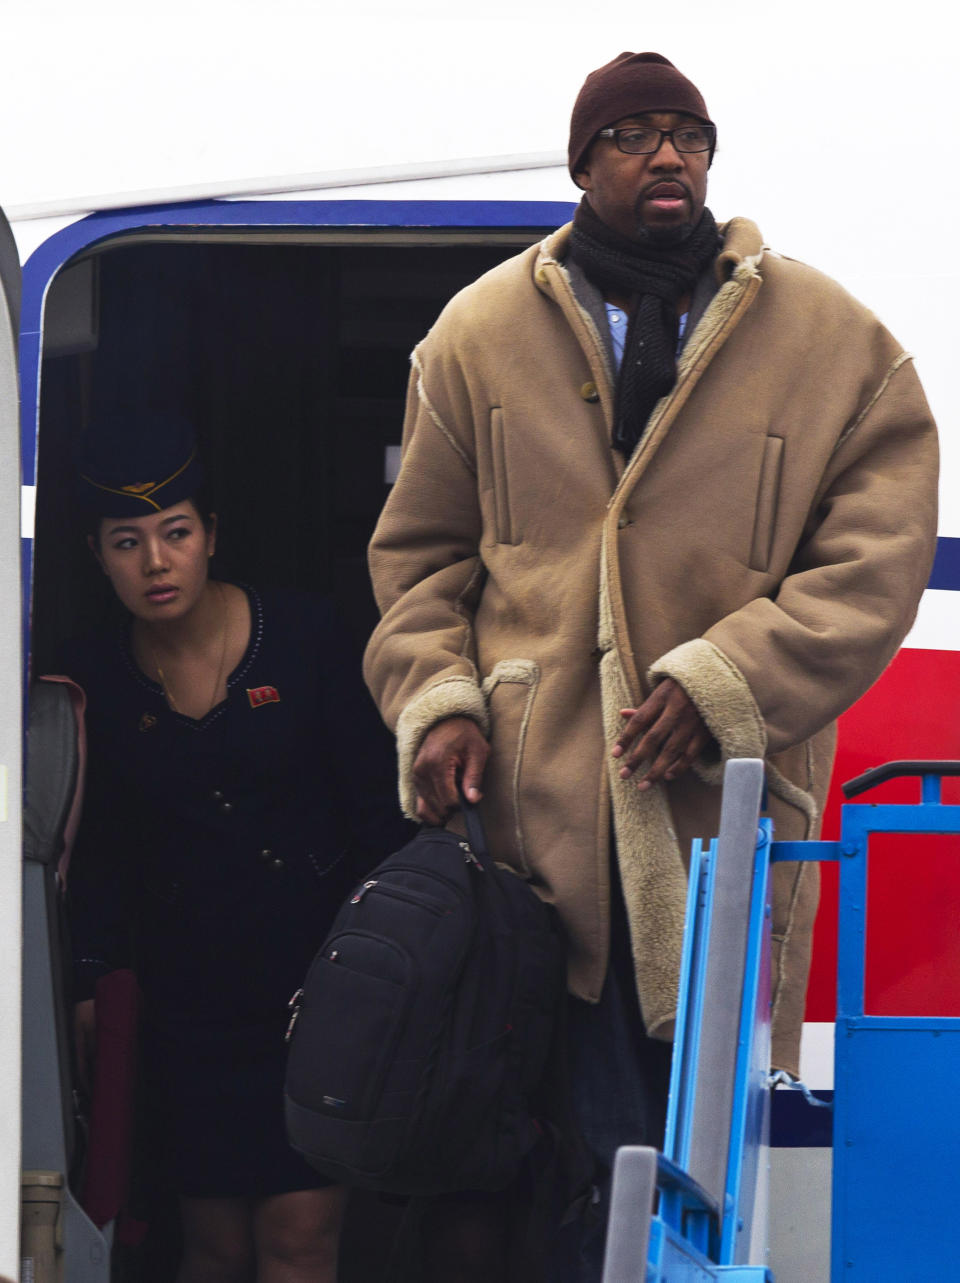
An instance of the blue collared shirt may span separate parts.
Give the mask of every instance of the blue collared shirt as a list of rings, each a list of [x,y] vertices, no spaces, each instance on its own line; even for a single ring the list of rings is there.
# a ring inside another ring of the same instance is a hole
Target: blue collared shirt
[[[618,372],[622,361],[624,347],[629,321],[629,314],[621,308],[614,304],[605,301],[605,307],[609,325],[616,368]],[[688,313],[684,313],[679,319],[678,347],[682,341],[688,318]]]

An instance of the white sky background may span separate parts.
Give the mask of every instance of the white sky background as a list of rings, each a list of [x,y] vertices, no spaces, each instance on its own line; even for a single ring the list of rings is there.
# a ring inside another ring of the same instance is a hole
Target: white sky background
[[[0,201],[5,207],[108,193],[436,160],[565,149],[570,107],[586,72],[623,50],[660,50],[697,83],[719,128],[720,149],[711,175],[710,204],[719,219],[741,212],[757,220],[770,244],[835,276],[869,303],[914,353],[942,427],[952,476],[960,475],[960,448],[953,447],[952,297],[960,270],[953,247],[960,186],[955,141],[960,134],[957,41],[943,0],[814,0],[802,5],[756,0],[661,0],[660,5],[612,0],[474,0],[167,0],[1,0],[3,68],[0,74]],[[546,173],[537,190],[542,197],[575,199],[576,191],[561,174]]]

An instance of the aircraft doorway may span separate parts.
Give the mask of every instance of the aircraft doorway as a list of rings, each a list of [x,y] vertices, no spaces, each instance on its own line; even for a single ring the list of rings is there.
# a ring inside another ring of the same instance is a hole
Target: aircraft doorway
[[[365,548],[389,487],[401,431],[410,353],[450,296],[486,270],[544,235],[542,230],[197,230],[127,233],[73,257],[53,280],[46,298],[40,389],[31,646],[33,676],[54,671],[65,638],[103,625],[117,609],[110,588],[89,554],[73,497],[74,446],[90,417],[110,402],[174,410],[190,418],[197,430],[219,519],[217,575],[258,585],[286,585],[331,594],[361,646],[376,616],[365,565]],[[376,1283],[398,1209],[375,1206],[367,1195],[363,1228],[345,1229],[343,1273],[347,1283]],[[175,1216],[163,1200],[154,1204],[149,1259],[135,1253],[114,1276],[128,1283],[168,1283],[177,1251]],[[50,941],[26,940],[27,951],[49,947],[56,971],[60,946],[53,929]],[[66,1158],[75,1184],[83,1153],[75,1140]],[[27,1064],[24,1115],[37,1110]],[[371,1216],[384,1232],[370,1234]]]

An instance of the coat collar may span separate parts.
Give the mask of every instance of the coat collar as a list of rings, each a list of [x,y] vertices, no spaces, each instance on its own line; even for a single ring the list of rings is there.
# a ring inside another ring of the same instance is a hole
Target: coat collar
[[[687,374],[708,350],[713,350],[722,342],[733,314],[739,312],[741,304],[754,296],[762,281],[760,267],[764,246],[758,226],[746,218],[734,218],[719,227],[724,242],[716,261],[717,291],[683,348],[678,363],[678,382],[683,383]],[[533,279],[535,287],[563,310],[588,359],[602,405],[607,433],[612,432],[615,392],[610,358],[604,330],[577,298],[565,262],[572,226],[572,221],[549,235],[536,247],[533,260]],[[631,465],[626,465],[619,453],[613,452],[610,458],[620,485],[626,472],[633,472],[635,480],[641,473]],[[653,426],[676,401],[676,390],[659,404],[647,425],[646,438]]]
[[[735,217],[718,226],[724,243],[715,263],[718,287],[732,279],[744,280],[748,277],[758,273],[764,250],[762,237],[756,224],[744,217]],[[570,222],[549,235],[540,244],[534,266],[534,279],[537,287],[550,296],[556,296],[551,284],[549,269],[561,267],[566,259],[573,224]]]

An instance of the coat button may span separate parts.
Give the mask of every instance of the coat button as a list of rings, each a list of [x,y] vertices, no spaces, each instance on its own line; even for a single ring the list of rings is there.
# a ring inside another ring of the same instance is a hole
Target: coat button
[[[223,793],[219,790],[215,790],[210,794],[212,801],[219,802],[223,800]]]
[[[277,871],[283,870],[285,866],[283,859],[276,857],[270,861],[269,867]]]
[[[588,381],[583,384],[580,389],[580,395],[586,402],[594,403],[599,401],[599,392],[594,382]]]
[[[542,267],[541,267],[536,270],[535,277],[536,282],[542,285],[547,283],[548,278],[546,270]]]
[[[224,815],[230,815],[233,811],[233,804],[228,801],[224,801],[220,803],[219,810]]]
[[[266,848],[259,853],[259,858],[264,861],[272,860],[273,855],[272,849]]]
[[[618,519],[618,529],[623,529],[631,525],[632,523],[630,518],[624,514],[622,514]]]

